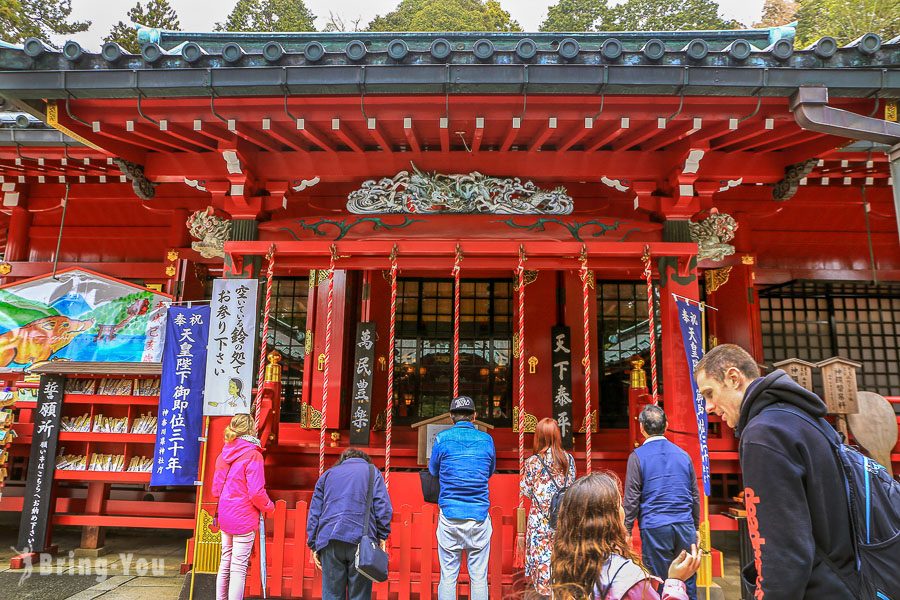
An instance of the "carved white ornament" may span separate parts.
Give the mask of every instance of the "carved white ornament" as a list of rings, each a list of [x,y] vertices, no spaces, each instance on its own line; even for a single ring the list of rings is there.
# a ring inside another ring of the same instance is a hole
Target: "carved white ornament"
[[[392,178],[365,181],[361,188],[348,194],[347,211],[356,214],[413,213],[424,214],[456,213],[461,214],[570,214],[573,209],[573,200],[562,186],[548,192],[540,189],[532,181],[523,182],[518,178],[503,179],[486,176],[478,172],[466,174],[455,174],[423,173],[413,165],[413,172],[401,171]]]

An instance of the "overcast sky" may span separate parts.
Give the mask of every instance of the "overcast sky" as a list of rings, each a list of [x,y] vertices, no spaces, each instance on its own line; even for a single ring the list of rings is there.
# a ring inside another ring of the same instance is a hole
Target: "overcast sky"
[[[63,38],[75,39],[87,47],[98,48],[103,37],[118,20],[125,20],[127,10],[135,4],[136,0],[73,0],[73,18],[94,22],[87,32]],[[388,12],[398,4],[400,0],[306,0],[306,4],[318,19],[317,24],[319,28],[325,27],[330,11],[341,16],[347,24],[360,17],[363,25],[367,23],[376,15]],[[180,19],[183,31],[210,31],[217,21],[223,21],[234,6],[237,0],[170,0]],[[500,0],[501,5],[519,22],[526,31],[536,31],[546,15],[548,5],[554,4],[557,0]],[[749,25],[760,17],[763,0],[719,0],[724,16]]]

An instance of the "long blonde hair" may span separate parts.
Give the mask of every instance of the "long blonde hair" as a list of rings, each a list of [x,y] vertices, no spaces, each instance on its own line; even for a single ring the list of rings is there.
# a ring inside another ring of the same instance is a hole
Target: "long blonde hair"
[[[231,442],[239,437],[246,435],[256,436],[256,430],[254,421],[250,414],[244,413],[239,413],[234,415],[230,423],[226,428],[224,432],[224,436],[226,443]]]

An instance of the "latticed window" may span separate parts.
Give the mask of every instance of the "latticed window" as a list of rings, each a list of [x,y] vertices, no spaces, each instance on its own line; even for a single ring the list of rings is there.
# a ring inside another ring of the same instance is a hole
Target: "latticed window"
[[[278,278],[273,281],[272,306],[267,347],[276,349],[282,356],[282,395],[281,422],[299,422],[303,375],[303,369],[306,352],[307,305],[309,288],[309,278]],[[262,328],[262,310],[260,316],[260,331]]]
[[[399,279],[398,287],[397,325],[395,363],[395,398],[396,416],[400,422],[410,423],[446,412],[452,395],[453,375],[453,280]],[[506,426],[511,425],[510,398],[512,331],[512,283],[507,280],[462,280],[460,286],[460,393],[471,396],[475,401],[480,420]]]
[[[897,367],[900,356],[900,285],[871,285],[863,283],[832,283],[808,281],[797,281],[765,289],[760,292],[760,310],[765,362],[770,365],[786,358],[798,358],[811,362],[817,362],[833,356],[840,356],[863,364],[857,375],[859,389],[890,395],[900,395],[900,371]],[[814,370],[816,389],[821,390],[820,374]]]
[[[599,428],[628,428],[628,395],[630,384],[631,359],[638,356],[644,359],[649,383],[650,361],[649,347],[650,343],[646,284],[642,282],[620,282],[598,281],[598,325],[600,369],[600,408],[598,424]],[[662,390],[661,324],[659,309],[659,289],[655,287],[655,321],[657,344],[657,360],[660,390]]]

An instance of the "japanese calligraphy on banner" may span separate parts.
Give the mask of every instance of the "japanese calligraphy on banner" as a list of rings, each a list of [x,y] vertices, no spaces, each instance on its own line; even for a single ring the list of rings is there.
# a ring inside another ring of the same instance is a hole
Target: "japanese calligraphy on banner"
[[[211,308],[205,395],[203,414],[212,416],[219,415],[233,416],[238,413],[250,413],[253,379],[254,347],[256,335],[258,279],[216,279],[214,283]]]
[[[678,310],[680,327],[689,369],[688,375],[691,382],[694,401],[694,406],[697,423],[701,457],[702,473],[705,495],[710,496],[710,471],[708,445],[708,423],[705,400],[700,392],[694,377],[694,369],[703,356],[702,337],[702,314],[701,309],[697,304],[692,304],[685,299],[676,296],[675,300]]]
[[[374,322],[359,322],[355,342],[355,353],[353,365],[353,384],[351,388],[352,395],[350,441],[351,445],[368,445],[371,420],[371,409],[376,331],[376,326]]]
[[[210,316],[210,307],[183,308],[172,306],[168,312],[162,362],[162,371],[153,468],[150,486],[194,485],[198,475],[203,403]]]
[[[552,365],[551,374],[552,382],[551,389],[553,401],[553,415],[559,426],[564,448],[571,449],[573,444],[572,413],[572,385],[571,362],[571,339],[570,328],[565,326],[553,327],[551,334],[551,355]]]
[[[41,375],[39,385],[32,446],[29,461],[27,479],[19,530],[18,547],[25,551],[42,552],[45,548],[48,522],[50,517],[52,496],[52,484],[55,470],[58,436],[60,428],[65,377],[60,375]]]

